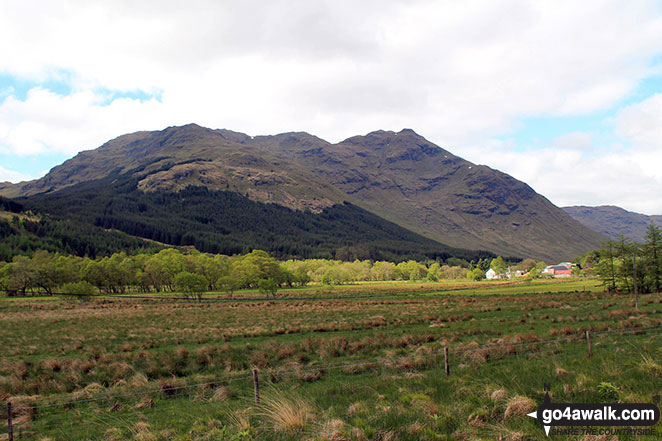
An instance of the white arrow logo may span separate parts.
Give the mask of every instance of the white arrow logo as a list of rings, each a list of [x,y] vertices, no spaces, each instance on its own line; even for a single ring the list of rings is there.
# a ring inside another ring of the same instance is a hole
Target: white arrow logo
[[[527,415],[527,416],[537,419],[537,411],[535,411],[528,414]],[[549,426],[545,425],[547,426],[543,426],[547,436],[549,436],[550,426]]]

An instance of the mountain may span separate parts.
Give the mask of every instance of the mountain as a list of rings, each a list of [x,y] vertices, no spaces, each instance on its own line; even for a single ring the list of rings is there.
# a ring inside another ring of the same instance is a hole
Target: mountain
[[[221,189],[242,193],[259,202],[272,202],[292,208],[307,208],[319,212],[324,208],[343,201],[344,195],[306,169],[295,164],[272,156],[256,147],[245,144],[252,139],[248,136],[226,130],[212,130],[192,124],[182,127],[173,127],[157,132],[139,132],[119,137],[94,150],[84,151],[59,166],[55,167],[43,178],[15,185],[6,183],[0,184],[0,194],[9,197],[28,196],[40,193],[51,192],[76,184],[106,177],[115,174],[142,172],[143,177],[138,184],[139,189],[146,192],[158,190],[178,191],[190,185],[201,185],[211,189]]]
[[[485,166],[477,166],[433,144],[409,129],[400,132],[380,131],[350,138],[338,144],[331,144],[306,134],[286,134],[273,137],[256,137],[253,142],[307,167],[356,200],[359,205],[387,219],[423,235],[456,246],[473,249],[484,248],[501,255],[532,256],[553,261],[580,254],[599,245],[601,238],[574,220],[525,184],[503,173]]]
[[[37,195],[44,201],[66,188],[114,176],[135,179],[135,188],[144,194],[159,192],[178,192],[190,186],[201,186],[213,191],[235,192],[255,202],[272,203],[295,210],[318,214],[345,202],[437,242],[464,249],[484,249],[506,256],[529,256],[551,260],[567,259],[598,247],[602,237],[573,219],[525,184],[499,171],[467,161],[433,144],[408,128],[399,132],[377,131],[333,144],[304,132],[294,132],[271,136],[251,136],[227,130],[213,130],[191,124],[153,132],[139,132],[118,137],[95,150],[83,152],[59,166],[39,180],[13,185],[0,185],[0,194],[11,197],[27,197],[27,201]]]
[[[606,205],[597,207],[581,206],[562,207],[569,215],[589,228],[605,236],[616,239],[621,235],[640,243],[644,242],[647,227],[652,223],[662,228],[662,215],[656,215],[650,216],[634,212],[631,212],[619,207]]]
[[[344,260],[366,259],[391,261],[460,258],[470,260],[494,256],[486,252],[455,249],[414,233],[347,202],[332,205],[317,213],[306,210],[295,210],[278,204],[257,202],[234,191],[212,190],[202,186],[188,186],[176,192],[164,190],[141,191],[138,186],[145,173],[134,172],[123,174],[116,174],[103,178],[79,183],[51,193],[38,194],[21,200],[30,210],[78,224],[91,225],[105,231],[119,231],[135,236],[175,246],[192,246],[203,252],[226,254],[246,253],[254,249],[263,249],[280,258],[336,258]]]

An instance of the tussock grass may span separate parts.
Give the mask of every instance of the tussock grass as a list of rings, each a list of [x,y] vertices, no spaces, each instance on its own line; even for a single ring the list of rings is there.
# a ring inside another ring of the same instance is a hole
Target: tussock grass
[[[250,414],[253,410],[252,407],[244,410],[234,411],[229,414],[229,420],[232,426],[241,432],[247,432],[251,431],[252,427],[250,419]]]
[[[221,386],[221,387],[216,388],[209,401],[213,401],[224,402],[237,395],[236,393],[226,386]]]
[[[652,375],[658,377],[662,377],[662,365],[653,359],[651,355],[645,354],[641,354],[642,360],[640,363],[640,368],[647,374]]]
[[[350,440],[346,433],[347,432],[346,425],[342,420],[338,419],[331,419],[323,424],[317,436],[317,439],[327,441],[346,441]]]
[[[274,391],[264,397],[261,402],[257,407],[257,414],[263,418],[272,429],[278,432],[293,433],[304,431],[314,420],[316,415],[312,404],[306,399],[301,396]]]
[[[536,409],[537,405],[536,405],[535,401],[530,398],[520,395],[516,395],[511,398],[507,403],[506,409],[504,415],[504,419],[508,419],[514,417],[519,417],[524,416],[529,413]]]

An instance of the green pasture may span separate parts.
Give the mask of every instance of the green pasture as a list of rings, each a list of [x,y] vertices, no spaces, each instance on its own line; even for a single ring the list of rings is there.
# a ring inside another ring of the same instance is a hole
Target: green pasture
[[[512,284],[493,282],[378,283],[283,290],[276,300],[262,300],[260,292],[236,292],[243,300],[208,302],[153,300],[104,296],[83,301],[58,298],[13,298],[0,301],[0,320],[3,325],[0,359],[0,399],[12,401],[15,407],[50,406],[16,411],[17,439],[56,440],[439,440],[451,439],[536,440],[544,434],[536,422],[522,414],[543,398],[543,383],[551,383],[553,400],[581,402],[647,402],[662,389],[662,293],[642,295],[636,312],[632,295],[602,293],[594,280],[552,280]],[[254,403],[251,369],[259,369],[262,403]],[[588,359],[584,332],[590,330],[593,336],[594,357]],[[451,376],[444,375],[443,347],[450,349]]]

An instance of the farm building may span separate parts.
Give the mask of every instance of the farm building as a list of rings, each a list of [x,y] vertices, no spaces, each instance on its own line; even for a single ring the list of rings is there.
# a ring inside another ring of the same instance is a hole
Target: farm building
[[[554,277],[570,277],[572,274],[572,268],[571,264],[567,264],[563,263],[565,264],[553,265],[548,266],[543,270],[542,274],[552,275]]]

